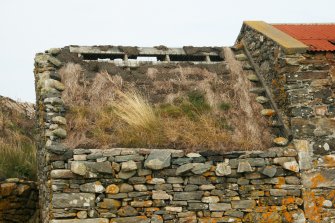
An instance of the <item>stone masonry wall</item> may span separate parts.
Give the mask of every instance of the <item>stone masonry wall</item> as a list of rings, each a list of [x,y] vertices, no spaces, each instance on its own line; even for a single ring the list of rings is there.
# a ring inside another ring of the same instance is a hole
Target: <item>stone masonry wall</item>
[[[38,131],[37,151],[38,169],[38,173],[39,201],[39,205],[41,222],[49,222],[51,205],[50,207],[50,200],[52,199],[50,183],[50,172],[51,168],[49,160],[50,154],[47,152],[46,147],[58,142],[66,136],[66,131],[62,127],[66,124],[64,103],[61,98],[61,92],[64,88],[60,81],[60,77],[56,71],[61,66],[61,62],[54,57],[60,51],[57,49],[52,49],[44,53],[37,54],[35,58],[35,68],[34,72],[35,76],[36,104],[36,115]],[[70,149],[68,152],[71,156],[73,152]]]
[[[78,222],[69,219],[81,219],[80,222],[192,222],[304,222],[304,215],[302,209],[303,201],[301,197],[301,183],[296,150],[290,147],[282,148],[272,148],[266,151],[218,153],[206,152],[184,154],[181,150],[124,149],[120,148],[106,149],[73,149],[73,156],[68,156],[64,148],[54,146],[49,148],[52,169],[51,173],[52,205],[51,215],[54,223]]]
[[[25,222],[29,222],[33,223],[38,222],[38,210],[37,212],[38,204],[38,191],[35,182],[20,180],[16,178],[11,178],[4,181],[0,182],[0,222],[19,222],[17,223]]]
[[[259,32],[245,25],[242,29],[239,39],[243,38],[247,48],[252,55],[254,61],[259,65],[261,74],[265,79],[286,119],[291,128],[295,141],[295,146],[298,152],[303,188],[304,209],[307,222],[335,222],[335,209],[334,205],[335,183],[334,179],[335,173],[335,133],[334,109],[335,93],[335,77],[334,72],[335,66],[334,53],[322,52],[317,53],[311,52],[288,54],[278,44]]]
[[[286,55],[277,44],[250,28],[244,27],[241,34],[256,63],[260,66],[262,73],[293,132],[294,138],[293,143],[286,147],[270,149],[266,151],[224,153],[220,154],[209,152],[185,154],[181,151],[174,150],[122,149],[121,148],[99,149],[69,149],[62,144],[62,140],[67,136],[65,113],[66,109],[61,98],[61,93],[64,89],[57,71],[63,64],[54,56],[59,53],[59,49],[52,49],[35,57],[35,70],[37,101],[37,119],[40,131],[38,150],[39,169],[38,178],[41,222],[67,223],[72,222],[243,222],[332,222],[335,217],[335,182],[334,178],[335,170],[334,115],[334,85],[333,60],[329,54],[300,54]]]
[[[272,92],[277,103],[284,113],[289,119],[294,137],[298,139],[312,139],[319,143],[321,138],[325,140],[320,144],[328,143],[334,145],[335,121],[334,123],[335,81],[335,55],[331,53],[299,53],[287,55],[278,44],[265,36],[249,27],[245,26],[242,30],[240,37],[244,39],[248,49],[252,55],[253,59],[258,65],[263,76]]]

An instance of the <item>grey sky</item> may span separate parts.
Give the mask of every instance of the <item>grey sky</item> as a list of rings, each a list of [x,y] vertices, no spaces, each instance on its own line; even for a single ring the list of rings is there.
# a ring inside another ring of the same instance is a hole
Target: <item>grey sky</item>
[[[82,45],[119,45],[154,46],[162,44],[171,47],[178,47],[186,45],[203,46],[227,46],[232,45],[239,32],[243,20],[262,20],[275,23],[313,23],[320,22],[325,23],[334,22],[334,16],[335,0],[280,0],[276,1],[268,0],[236,0],[232,1],[218,0],[167,0],[163,1],[155,0],[96,0],[92,1],[84,0],[59,0],[55,1],[45,0],[0,0],[0,95],[31,102],[35,101],[33,70],[33,60],[35,53],[43,51],[52,47],[60,47],[71,44]]]

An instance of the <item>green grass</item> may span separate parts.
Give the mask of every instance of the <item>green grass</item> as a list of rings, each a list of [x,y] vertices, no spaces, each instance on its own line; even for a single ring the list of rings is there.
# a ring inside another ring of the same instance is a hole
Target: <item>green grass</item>
[[[231,105],[230,104],[225,102],[221,102],[221,105],[220,103],[219,107],[222,111],[226,111],[230,109],[231,107]]]
[[[172,104],[165,103],[160,105],[159,108],[157,112],[160,116],[165,117],[170,117],[175,118],[180,117],[183,113],[182,109],[179,107]]]
[[[35,120],[25,115],[24,113],[7,106],[6,101],[0,101],[0,178],[24,178],[32,180],[36,179],[37,166],[36,161],[36,147],[34,143],[35,129]]]
[[[14,177],[31,179],[32,180],[36,179],[37,164],[36,163],[36,146],[32,142],[29,141],[25,142],[19,142],[16,144],[8,145],[10,144],[0,144],[0,178],[12,178]]]
[[[184,116],[186,116],[193,120],[198,120],[199,116],[206,113],[210,111],[211,109],[210,105],[207,103],[204,95],[205,94],[201,92],[196,90],[195,91],[191,91],[187,93],[187,98],[179,98],[175,99],[173,104],[166,103],[159,106],[158,111],[159,114],[164,117],[176,118]]]
[[[188,99],[189,101],[199,113],[203,113],[203,112],[211,110],[210,109],[210,105],[207,103],[203,92],[196,90],[192,91],[191,90],[188,94]]]

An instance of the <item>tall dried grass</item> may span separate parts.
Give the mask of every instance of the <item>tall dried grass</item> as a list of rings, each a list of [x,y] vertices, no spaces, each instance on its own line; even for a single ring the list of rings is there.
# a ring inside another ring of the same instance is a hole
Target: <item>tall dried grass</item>
[[[79,64],[69,63],[60,69],[59,73],[65,86],[65,89],[62,94],[62,98],[66,104],[77,105],[81,105],[92,106],[92,107],[104,105],[114,100],[115,96],[115,90],[121,88],[123,84],[121,77],[117,75],[111,76],[105,71],[98,72],[93,79],[88,79],[84,73],[85,71]]]
[[[0,143],[0,178],[6,178],[15,177],[32,179],[36,179],[37,164],[36,163],[36,148],[35,144],[30,141],[23,142],[19,142],[9,144],[7,143]]]
[[[153,107],[136,91],[132,91],[124,93],[118,90],[117,94],[119,99],[113,102],[112,105],[114,110],[113,113],[119,118],[125,122],[130,126],[134,128],[139,131],[144,130],[149,131],[153,131],[157,130],[160,126],[159,120],[154,111]]]
[[[244,100],[245,94],[241,94],[241,88],[247,88],[248,86],[233,83],[228,84],[220,82],[220,89],[224,85],[228,90],[216,94],[212,93],[212,99],[209,100],[207,91],[211,86],[205,83],[200,89],[205,95],[192,91],[194,85],[190,85],[188,94],[184,92],[184,97],[178,102],[170,101],[170,106],[163,108],[157,105],[153,106],[141,94],[128,84],[123,82],[121,77],[117,75],[110,75],[104,71],[97,73],[92,79],[85,79],[84,71],[79,65],[69,64],[61,69],[62,80],[66,86],[62,97],[66,104],[70,106],[70,111],[67,115],[69,134],[65,142],[71,147],[94,147],[115,146],[161,148],[176,148],[189,150],[201,150],[205,149],[220,150],[261,149],[267,146],[268,139],[262,140],[260,136],[268,137],[266,125],[261,121],[259,125],[256,120],[251,120],[254,116],[258,119],[259,115],[255,113],[251,116],[250,109],[257,111],[257,107],[246,108],[250,103],[241,104],[241,100]],[[249,123],[258,125],[256,127],[248,127]],[[256,130],[248,128],[257,128],[257,137],[253,134]],[[222,122],[222,118],[229,121]],[[226,103],[222,106],[222,100]],[[249,91],[244,89],[244,93]]]
[[[65,86],[65,90],[64,90],[62,99],[63,99],[65,103],[82,104],[82,106],[85,102],[86,101],[82,99],[85,97],[86,93],[87,82],[84,78],[85,76],[83,75],[84,71],[80,65],[72,63],[69,63],[60,69],[59,73],[62,79]]]
[[[190,119],[186,115],[178,118],[164,118],[163,122],[164,134],[168,142],[173,144],[177,147],[189,150],[206,149],[210,149],[219,150],[223,149],[229,145],[232,145],[231,138],[228,132],[221,129],[217,126],[217,120],[213,119],[210,115],[200,115],[196,121]]]
[[[73,134],[67,142],[74,147],[86,144],[90,146],[124,146],[129,147],[170,148],[178,148],[187,150],[210,149],[220,150],[230,148],[238,148],[240,144],[232,141],[231,132],[218,125],[218,118],[209,113],[194,113],[190,118],[188,111],[179,113],[179,116],[160,115],[161,114],[160,108],[155,108],[151,105],[138,93],[132,91],[127,93],[117,92],[118,98],[109,106],[101,107],[97,107],[93,110],[86,107],[80,106],[73,107],[70,119],[71,126]],[[80,144],[70,144],[76,142]]]
[[[36,147],[33,141],[34,133],[34,122],[33,115],[25,110],[28,109],[25,104],[21,104],[17,102],[4,98],[0,98],[0,178],[18,177],[22,178],[23,177],[31,179],[35,179],[37,170],[36,161]]]

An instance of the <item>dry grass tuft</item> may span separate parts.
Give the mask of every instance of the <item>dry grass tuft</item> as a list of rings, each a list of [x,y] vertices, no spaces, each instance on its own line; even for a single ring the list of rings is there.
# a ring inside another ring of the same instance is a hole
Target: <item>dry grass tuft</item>
[[[60,69],[59,73],[62,79],[65,86],[65,89],[63,93],[62,98],[63,99],[65,103],[76,103],[74,104],[80,103],[84,103],[83,97],[86,95],[86,91],[87,82],[83,79],[84,75],[83,76],[84,71],[80,65],[72,63],[69,63]]]
[[[115,93],[112,89],[116,90],[122,87],[123,83],[121,77],[117,75],[111,76],[105,71],[102,71],[96,74],[94,78],[92,79],[85,78],[84,71],[82,67],[78,64],[68,63],[59,71],[63,82],[65,86],[65,89],[62,94],[62,98],[66,104],[76,105],[97,106],[104,105],[114,100],[115,98]]]
[[[148,131],[154,131],[158,129],[160,125],[158,118],[155,113],[151,105],[136,91],[132,91],[124,93],[118,90],[117,94],[119,98],[119,100],[114,101],[112,104],[114,111],[114,113],[117,117],[125,122],[130,126],[139,131],[145,130]]]
[[[166,139],[170,142],[174,144],[174,146],[188,150],[209,149],[221,150],[228,146],[228,144],[231,144],[231,138],[228,132],[224,130],[219,128],[215,119],[208,115],[200,115],[197,119],[197,121],[192,120],[185,116],[180,117],[176,119],[174,118],[165,118],[163,126]]]

